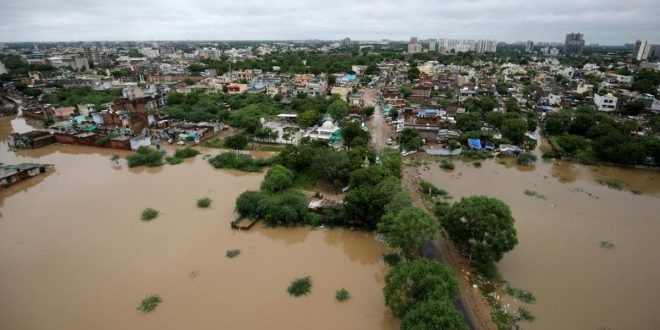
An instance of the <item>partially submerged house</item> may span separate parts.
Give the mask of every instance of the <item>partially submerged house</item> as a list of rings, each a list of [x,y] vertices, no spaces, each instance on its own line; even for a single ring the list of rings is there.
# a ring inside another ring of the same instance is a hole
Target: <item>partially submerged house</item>
[[[0,165],[0,187],[6,188],[14,184],[19,182],[46,172],[46,171],[50,165],[43,164],[23,163],[24,164],[10,165]]]

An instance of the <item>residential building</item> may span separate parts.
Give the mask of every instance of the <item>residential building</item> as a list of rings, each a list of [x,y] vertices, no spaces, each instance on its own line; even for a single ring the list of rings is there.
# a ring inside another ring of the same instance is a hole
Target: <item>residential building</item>
[[[596,106],[599,111],[611,112],[616,110],[618,99],[617,97],[610,93],[609,93],[605,95],[594,94],[594,102]]]
[[[643,61],[648,59],[651,51],[651,46],[647,40],[637,40],[635,44],[635,47],[633,51],[633,56],[636,60],[641,61]]]
[[[525,47],[525,52],[529,53],[533,52],[533,49],[534,45],[533,41],[530,40],[526,42]]]
[[[583,39],[583,34],[579,33],[570,33],[566,35],[564,46],[564,54],[571,56],[581,56],[583,53],[585,42],[584,37]]]
[[[410,37],[410,43],[418,43],[418,38],[416,37]]]
[[[437,45],[435,40],[431,40],[430,39],[428,48],[430,52],[433,52],[437,50]]]
[[[492,52],[496,52],[497,45],[497,41],[495,40],[478,40],[475,45],[475,52],[480,53]]]
[[[340,41],[340,45],[345,47],[346,46],[350,46],[351,44],[351,38],[347,37],[345,38]]]
[[[7,71],[5,67],[4,62],[3,64],[0,60],[0,75],[7,73]]]
[[[409,54],[420,53],[422,52],[422,44],[418,43],[409,43],[408,46],[408,52]]]
[[[148,58],[155,58],[159,56],[160,54],[160,53],[159,49],[157,49],[149,47],[144,47],[140,49],[140,53],[142,54]]]

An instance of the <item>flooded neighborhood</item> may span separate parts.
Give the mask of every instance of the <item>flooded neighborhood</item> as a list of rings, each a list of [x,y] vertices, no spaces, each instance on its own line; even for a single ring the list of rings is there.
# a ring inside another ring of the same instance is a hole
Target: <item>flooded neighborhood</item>
[[[5,139],[1,146],[0,160],[13,162],[45,162],[55,164],[53,172],[2,190],[0,228],[0,329],[82,329],[153,328],[170,329],[193,328],[305,328],[312,324],[318,329],[357,328],[397,329],[398,323],[385,308],[381,291],[386,268],[381,256],[388,251],[371,233],[344,229],[274,228],[257,227],[247,232],[232,231],[229,224],[234,218],[234,200],[242,191],[258,186],[264,174],[241,174],[215,169],[200,158],[175,166],[134,170],[127,167],[123,159],[118,166],[110,158],[113,153],[99,148],[75,146],[51,146],[32,151],[8,152]],[[315,289],[308,300],[292,300],[285,292],[291,278],[303,274],[314,276]],[[134,306],[136,301],[151,293],[159,293],[165,302],[158,313],[145,318]],[[6,138],[11,129],[25,128],[23,119],[2,118],[1,136]],[[147,206],[163,212],[156,222],[146,223],[139,221],[139,213]],[[349,305],[341,305],[333,299],[334,290],[345,286],[354,296]],[[195,199],[209,195],[215,202],[210,209],[197,209]],[[225,250],[242,249],[241,257],[226,259]]]

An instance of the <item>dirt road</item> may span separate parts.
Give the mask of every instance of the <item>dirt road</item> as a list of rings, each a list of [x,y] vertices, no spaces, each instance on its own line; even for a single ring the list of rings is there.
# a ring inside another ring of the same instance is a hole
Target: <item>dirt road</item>
[[[393,130],[391,126],[387,124],[381,107],[376,102],[379,95],[379,89],[362,89],[363,97],[363,101],[365,102],[365,106],[374,106],[375,110],[374,114],[368,122],[368,126],[372,137],[371,146],[376,149],[379,150],[383,148],[387,145],[387,140],[389,137],[393,137]]]
[[[426,243],[427,253],[423,253],[424,257],[436,260],[451,268],[456,273],[459,284],[459,290],[460,294],[458,304],[461,311],[466,317],[469,325],[473,329],[495,330],[497,327],[491,319],[491,308],[478,289],[473,287],[469,279],[469,273],[470,268],[466,260],[458,251],[449,238],[448,239],[443,232],[434,240]],[[418,168],[405,166],[403,176],[403,183],[406,189],[410,192],[414,205],[420,207],[425,207],[419,193],[420,174]],[[428,251],[429,247],[436,251]]]

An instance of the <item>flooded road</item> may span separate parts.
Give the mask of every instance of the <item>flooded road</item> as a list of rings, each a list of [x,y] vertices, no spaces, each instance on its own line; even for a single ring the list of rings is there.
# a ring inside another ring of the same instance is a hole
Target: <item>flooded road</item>
[[[484,195],[496,197],[510,205],[516,222],[519,243],[498,265],[501,276],[513,286],[529,290],[536,296],[537,302],[527,307],[536,317],[535,322],[520,324],[526,329],[657,329],[660,324],[660,264],[658,260],[660,229],[660,172],[576,165],[564,162],[539,161],[535,167],[522,167],[498,160],[484,160],[480,169],[458,160],[454,171],[441,170],[436,163],[429,163],[429,170],[420,169],[422,178],[433,182],[453,195],[455,201],[469,195]],[[625,191],[614,190],[600,184],[598,180],[615,180],[623,182]],[[601,247],[601,241],[614,244],[611,248]],[[629,190],[637,190],[642,195],[634,194]]]
[[[235,198],[246,189],[258,189],[264,173],[248,174],[213,169],[200,155],[175,166],[128,169],[124,158],[117,166],[109,157],[114,154],[124,157],[128,152],[106,149],[71,146],[51,146],[31,151],[8,152],[5,140],[0,146],[0,163],[36,162],[55,164],[53,173],[24,181],[0,192],[0,329],[366,329],[397,329],[399,324],[384,307],[382,289],[386,268],[381,257],[387,250],[368,233],[356,231],[297,228],[271,229],[258,226],[247,232],[237,232],[230,229]],[[290,280],[305,275],[313,276],[312,294],[302,298],[292,298],[285,292]],[[136,309],[140,301],[149,294],[159,294],[164,302],[152,313],[144,315]],[[9,130],[31,129],[20,120],[0,119],[0,139],[6,140]],[[140,212],[148,206],[161,212],[160,216],[151,222],[140,222]],[[334,292],[345,287],[353,296],[347,303],[335,302]],[[209,209],[198,209],[195,200],[206,195],[214,201]],[[224,256],[227,249],[240,249],[243,253],[231,260]]]

